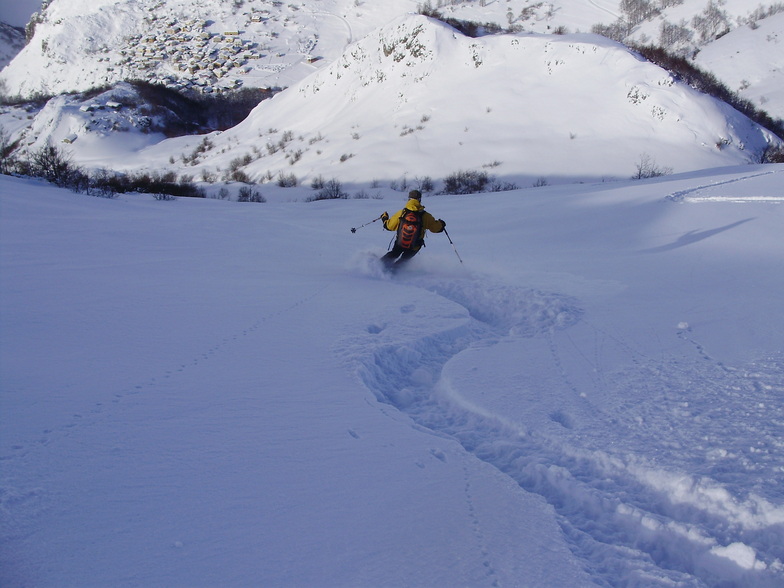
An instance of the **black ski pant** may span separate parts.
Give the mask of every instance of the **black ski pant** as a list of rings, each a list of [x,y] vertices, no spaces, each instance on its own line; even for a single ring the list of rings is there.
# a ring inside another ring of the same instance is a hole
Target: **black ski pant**
[[[390,251],[381,258],[382,261],[387,268],[394,266],[399,266],[411,259],[415,255],[418,253],[419,249],[406,249],[395,243]]]

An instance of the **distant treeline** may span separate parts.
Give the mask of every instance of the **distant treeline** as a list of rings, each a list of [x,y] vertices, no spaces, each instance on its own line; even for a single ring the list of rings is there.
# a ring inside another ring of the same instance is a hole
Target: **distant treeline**
[[[68,155],[57,146],[48,143],[26,157],[20,158],[14,154],[16,146],[9,141],[7,133],[0,127],[0,173],[7,175],[15,175],[41,178],[57,186],[69,189],[75,192],[110,198],[122,193],[130,192],[149,193],[162,200],[174,198],[178,196],[204,198],[205,193],[204,189],[194,184],[191,176],[178,176],[173,172],[124,174],[106,170],[88,173],[78,166],[74,165]]]

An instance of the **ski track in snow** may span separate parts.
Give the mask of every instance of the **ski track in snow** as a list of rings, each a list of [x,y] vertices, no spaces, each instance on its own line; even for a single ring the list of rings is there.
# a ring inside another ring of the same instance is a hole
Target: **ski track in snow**
[[[411,418],[415,426],[456,439],[469,453],[511,477],[525,490],[543,496],[554,508],[566,540],[600,586],[781,586],[784,579],[784,509],[775,506],[783,496],[778,480],[784,469],[782,432],[784,409],[776,399],[784,390],[784,357],[773,357],[736,369],[713,360],[683,325],[678,335],[695,348],[699,362],[648,358],[626,346],[633,359],[631,367],[617,373],[601,373],[602,383],[624,392],[626,404],[613,413],[592,415],[586,421],[557,410],[549,418],[563,428],[562,436],[543,429],[527,430],[507,418],[455,399],[440,374],[449,360],[473,346],[491,345],[504,338],[545,338],[562,388],[580,398],[579,385],[571,381],[563,364],[557,337],[584,318],[578,301],[563,295],[500,285],[478,279],[443,279],[419,276],[398,280],[407,286],[422,288],[466,308],[471,318],[462,325],[412,341],[373,342],[387,327],[371,324],[358,340],[346,342],[346,356],[354,358],[360,377],[381,403],[392,405]],[[734,430],[726,430],[735,411],[759,413],[757,430],[744,430],[745,417]],[[482,546],[482,557],[492,577],[492,555]],[[749,487],[749,475],[754,478],[755,495],[735,495]],[[481,525],[474,515],[474,533],[481,546]],[[399,308],[401,318],[415,312],[413,304]],[[471,510],[470,483],[466,481],[466,496]],[[672,436],[661,440],[660,430],[670,431]],[[745,478],[736,488],[732,480]],[[683,471],[700,472],[698,478]]]
[[[706,194],[710,189],[746,181],[756,178],[780,172],[772,171],[764,172],[698,186],[669,194],[666,198],[674,202],[736,202],[740,203],[745,202],[775,202],[780,203],[784,202],[784,196],[774,196],[768,195],[754,196],[738,190],[734,190],[735,193],[731,195],[714,195]]]
[[[599,10],[605,13],[612,18],[613,21],[617,20],[620,16],[620,15],[614,11],[607,8],[601,6],[594,0],[589,0],[589,4],[590,4]]]
[[[340,21],[345,26],[347,33],[347,39],[345,45],[346,48],[355,41],[353,31],[350,23],[346,18],[338,14],[315,10],[310,10],[309,14],[314,17],[327,18],[334,18]]]

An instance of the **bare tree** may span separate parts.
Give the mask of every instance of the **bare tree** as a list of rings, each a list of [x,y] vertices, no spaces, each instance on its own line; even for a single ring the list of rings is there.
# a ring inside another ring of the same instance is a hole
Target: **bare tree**
[[[667,167],[663,168],[659,167],[654,159],[648,153],[643,153],[640,157],[640,159],[636,166],[636,171],[632,178],[633,179],[645,179],[663,176],[672,173],[672,169]]]

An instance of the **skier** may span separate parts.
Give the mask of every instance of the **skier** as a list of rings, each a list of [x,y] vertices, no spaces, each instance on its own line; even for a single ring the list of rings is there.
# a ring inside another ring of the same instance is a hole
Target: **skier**
[[[424,207],[421,203],[422,193],[418,190],[411,190],[405,207],[390,217],[386,211],[380,217],[384,224],[384,228],[390,231],[396,231],[397,235],[392,249],[385,255],[381,259],[386,269],[396,269],[416,255],[424,244],[424,239],[427,229],[437,234],[445,230],[446,222],[440,219],[436,220],[430,213],[425,211]]]

